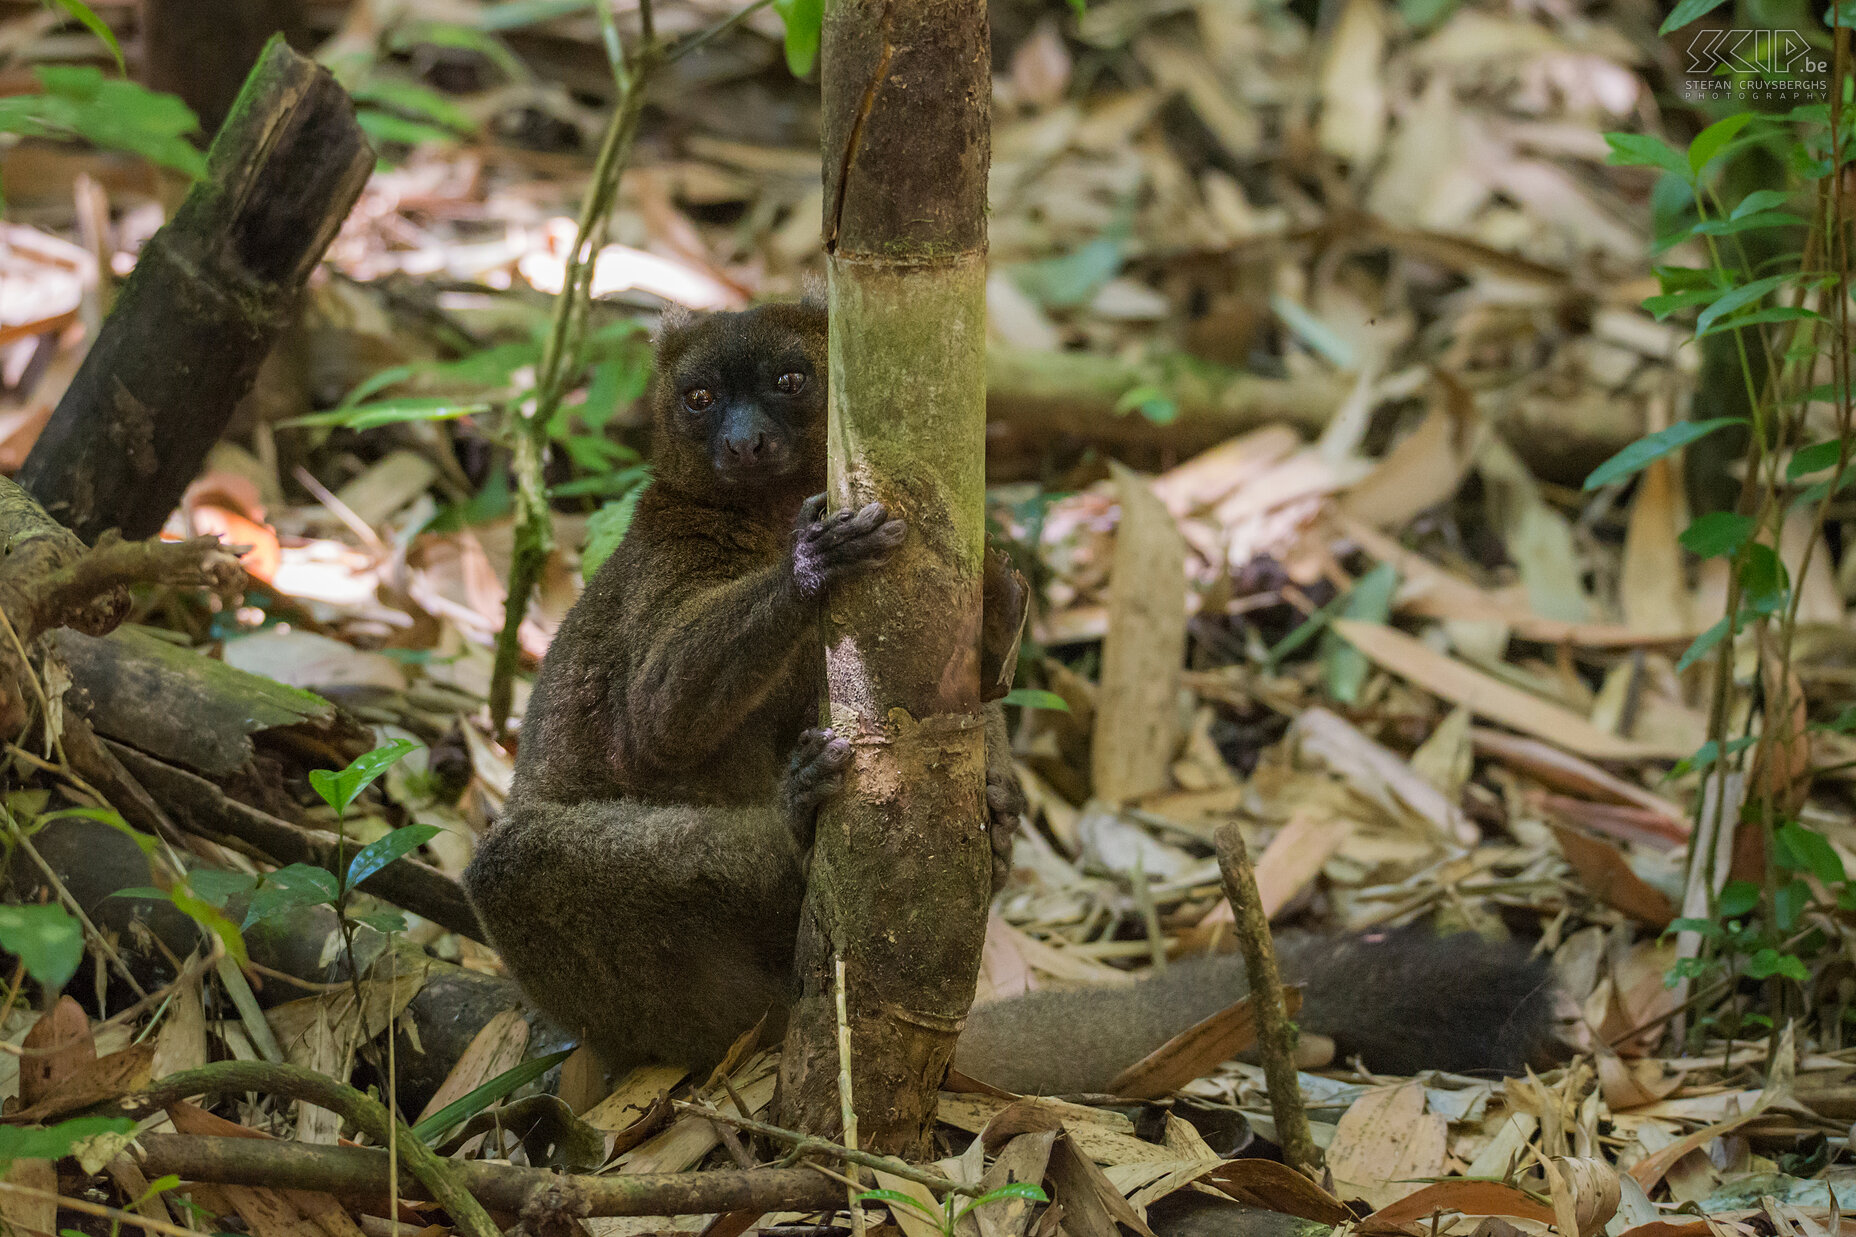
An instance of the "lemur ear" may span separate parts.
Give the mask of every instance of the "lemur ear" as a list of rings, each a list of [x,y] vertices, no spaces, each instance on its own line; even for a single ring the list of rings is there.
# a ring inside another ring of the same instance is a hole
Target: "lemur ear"
[[[823,277],[816,275],[807,275],[802,282],[801,303],[810,308],[822,311],[828,309],[828,285]]]
[[[653,336],[653,344],[662,348],[667,339],[695,325],[696,316],[688,307],[673,303],[666,306],[660,315],[657,329]]]

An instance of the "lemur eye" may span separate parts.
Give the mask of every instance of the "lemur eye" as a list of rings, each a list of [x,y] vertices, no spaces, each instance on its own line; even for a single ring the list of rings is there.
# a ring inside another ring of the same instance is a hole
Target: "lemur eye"
[[[778,390],[785,394],[792,395],[799,393],[805,386],[806,378],[804,374],[797,372],[787,372],[778,377],[775,384]]]
[[[707,388],[697,387],[691,389],[684,394],[683,399],[685,406],[691,411],[700,413],[709,409],[715,402],[714,393]]]

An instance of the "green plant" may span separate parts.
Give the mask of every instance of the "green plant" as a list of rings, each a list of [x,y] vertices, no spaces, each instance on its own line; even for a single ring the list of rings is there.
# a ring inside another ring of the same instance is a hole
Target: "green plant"
[[[1687,243],[1706,256],[1703,265],[1654,267],[1662,291],[1644,304],[1660,320],[1692,318],[1694,341],[1722,338],[1736,364],[1748,414],[1682,422],[1631,443],[1587,477],[1587,490],[1620,483],[1683,447],[1728,430],[1745,435],[1744,478],[1734,509],[1704,513],[1681,532],[1680,543],[1698,559],[1724,559],[1729,577],[1725,610],[1679,657],[1677,671],[1712,661],[1708,741],[1671,773],[1696,773],[1717,795],[1698,794],[1689,881],[1707,883],[1726,829],[1758,829],[1766,857],[1761,881],[1733,881],[1711,897],[1709,915],[1678,919],[1671,930],[1696,933],[1703,951],[1676,964],[1669,980],[1723,976],[1765,980],[1774,1010],[1786,1000],[1782,981],[1804,982],[1835,927],[1831,912],[1856,909],[1848,876],[1828,839],[1796,818],[1805,788],[1800,721],[1808,707],[1790,670],[1803,579],[1817,557],[1832,498],[1852,483],[1852,361],[1849,341],[1852,223],[1840,185],[1853,141],[1848,16],[1835,9],[1828,99],[1782,112],[1737,111],[1706,125],[1682,151],[1650,135],[1607,133],[1611,163],[1659,168],[1659,252]],[[1740,159],[1785,168],[1786,187],[1762,187],[1731,197],[1729,172]],[[1702,815],[1703,805],[1733,785],[1747,787],[1739,817],[1717,830]],[[1808,520],[1811,538],[1791,568],[1777,551],[1781,526],[1796,514]],[[1723,0],[1683,0],[1663,27],[1666,33],[1705,15]],[[1741,1026],[1771,1024],[1768,1015],[1730,1017]],[[1817,727],[1848,731],[1851,712]],[[1746,678],[1736,676],[1736,651],[1745,654]]]
[[[857,1202],[882,1202],[893,1206],[903,1206],[925,1217],[936,1225],[944,1237],[952,1237],[959,1222],[979,1207],[1002,1200],[1015,1199],[1041,1203],[1049,1202],[1047,1194],[1038,1184],[1029,1182],[1013,1182],[960,1203],[961,1196],[950,1192],[939,1206],[931,1206],[909,1194],[889,1189],[872,1190],[857,1195]]]

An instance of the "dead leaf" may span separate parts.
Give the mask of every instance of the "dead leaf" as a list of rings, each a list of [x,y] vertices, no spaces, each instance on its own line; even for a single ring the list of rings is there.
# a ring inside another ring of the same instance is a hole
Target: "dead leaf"
[[[52,1086],[33,1104],[0,1118],[8,1123],[41,1122],[131,1094],[147,1086],[155,1053],[155,1043],[142,1043],[79,1065]]]
[[[1091,764],[1094,794],[1115,804],[1164,787],[1180,740],[1178,690],[1185,649],[1186,619],[1185,545],[1173,518],[1142,477],[1118,465],[1113,465],[1122,510],[1115,541],[1108,635],[1104,641]]]
[[[1468,666],[1389,626],[1344,619],[1333,622],[1334,629],[1375,663],[1442,698],[1471,709],[1475,713],[1589,757],[1608,760],[1675,759],[1688,754],[1661,744],[1623,738],[1600,730],[1582,716]]]
[[[1637,876],[1621,849],[1611,842],[1556,822],[1551,822],[1562,853],[1578,874],[1583,884],[1594,896],[1660,932],[1676,915],[1676,906],[1669,897]]]
[[[1158,1098],[1211,1071],[1218,1065],[1239,1055],[1256,1041],[1256,1027],[1250,1001],[1247,997],[1179,1032],[1141,1060],[1124,1069],[1107,1087],[1109,1094],[1136,1099]],[[1300,989],[1288,988],[1284,993],[1287,1011],[1291,1016],[1301,1007]]]
[[[1416,1192],[1424,1183],[1416,1179],[1442,1176],[1447,1150],[1447,1125],[1443,1116],[1427,1112],[1423,1086],[1413,1083],[1376,1089],[1364,1093],[1341,1117],[1327,1152],[1327,1166],[1342,1196],[1359,1197],[1378,1209]]]
[[[1450,1180],[1432,1184],[1378,1210],[1361,1223],[1364,1230],[1401,1227],[1427,1218],[1438,1212],[1455,1212],[1468,1215],[1508,1216],[1549,1224],[1555,1219],[1553,1209],[1517,1186],[1495,1181]]]
[[[36,1106],[58,1086],[81,1069],[97,1061],[97,1051],[86,1014],[74,998],[66,994],[27,1031],[21,1046],[28,1051],[20,1060],[18,1069],[20,1106],[28,1108]]]

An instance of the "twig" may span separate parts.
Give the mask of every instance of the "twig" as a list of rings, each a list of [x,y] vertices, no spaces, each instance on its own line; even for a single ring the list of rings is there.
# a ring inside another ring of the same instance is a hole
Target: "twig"
[[[469,1237],[500,1237],[500,1231],[455,1172],[456,1166],[441,1159],[400,1122],[391,1120],[385,1107],[354,1088],[303,1067],[263,1062],[222,1061],[167,1077],[146,1090],[122,1102],[125,1109],[142,1115],[195,1095],[258,1092],[284,1096],[337,1113],[379,1143],[396,1142],[399,1159]]]
[[[737,27],[753,14],[771,4],[774,0],[754,0],[754,2],[739,10],[723,21],[707,29],[690,36],[677,43],[666,52],[664,58],[666,62],[673,62],[699,49],[715,39],[723,36]]]
[[[932,1189],[977,1197],[982,1192],[980,1187],[958,1183],[938,1173],[916,1167],[900,1159],[851,1149],[829,1140],[746,1118],[724,1113],[710,1106],[684,1101],[674,1101],[673,1108],[733,1126],[787,1144],[793,1148],[781,1163],[794,1163],[805,1156],[815,1154],[874,1169],[928,1186]]]
[[[502,627],[496,642],[489,696],[492,728],[499,740],[505,738],[519,648],[518,631],[553,544],[553,525],[544,470],[548,428],[580,364],[580,341],[599,251],[603,246],[620,179],[628,163],[650,80],[663,58],[654,34],[651,0],[639,0],[643,36],[628,68],[623,92],[603,138],[578,222],[574,245],[565,262],[563,282],[537,368],[535,395],[531,412],[511,409],[504,415],[513,422],[511,468],[515,481],[515,539]]]
[[[1264,914],[1253,868],[1237,824],[1229,823],[1219,828],[1214,841],[1225,893],[1235,913],[1237,934],[1245,959],[1252,1008],[1256,1021],[1259,1046],[1279,1142],[1285,1160],[1292,1168],[1309,1169],[1319,1164],[1319,1153],[1314,1144],[1302,1100],[1293,1053],[1296,1031],[1287,1013],[1268,922]]]
[[[167,1222],[105,1205],[65,1196],[53,1191],[46,1191],[0,1179],[0,1191],[38,1200],[55,1202],[57,1207],[133,1225],[171,1237],[201,1237],[198,1233]]]
[[[835,981],[835,1004],[838,1039],[839,1071],[838,1081],[844,1142],[847,1151],[858,1150],[856,1115],[852,1095],[851,1046],[847,1007],[845,962],[840,952],[834,955]],[[853,1237],[865,1237],[866,1226],[862,1208],[858,1204],[858,1196],[862,1190],[859,1174],[854,1166],[850,1172],[847,1187],[847,1205],[851,1219]]]
[[[736,1210],[781,1211],[831,1210],[842,1203],[839,1183],[815,1167],[596,1176],[563,1175],[550,1170],[481,1161],[450,1161],[445,1166],[486,1208],[516,1214],[537,1188],[558,1187],[585,1201],[592,1216],[706,1214]],[[366,1200],[384,1200],[388,1194],[388,1157],[385,1150],[215,1136],[146,1133],[138,1138],[142,1168],[152,1177],[174,1173],[185,1180],[317,1191]],[[423,1197],[424,1189],[402,1163],[401,1198]]]

